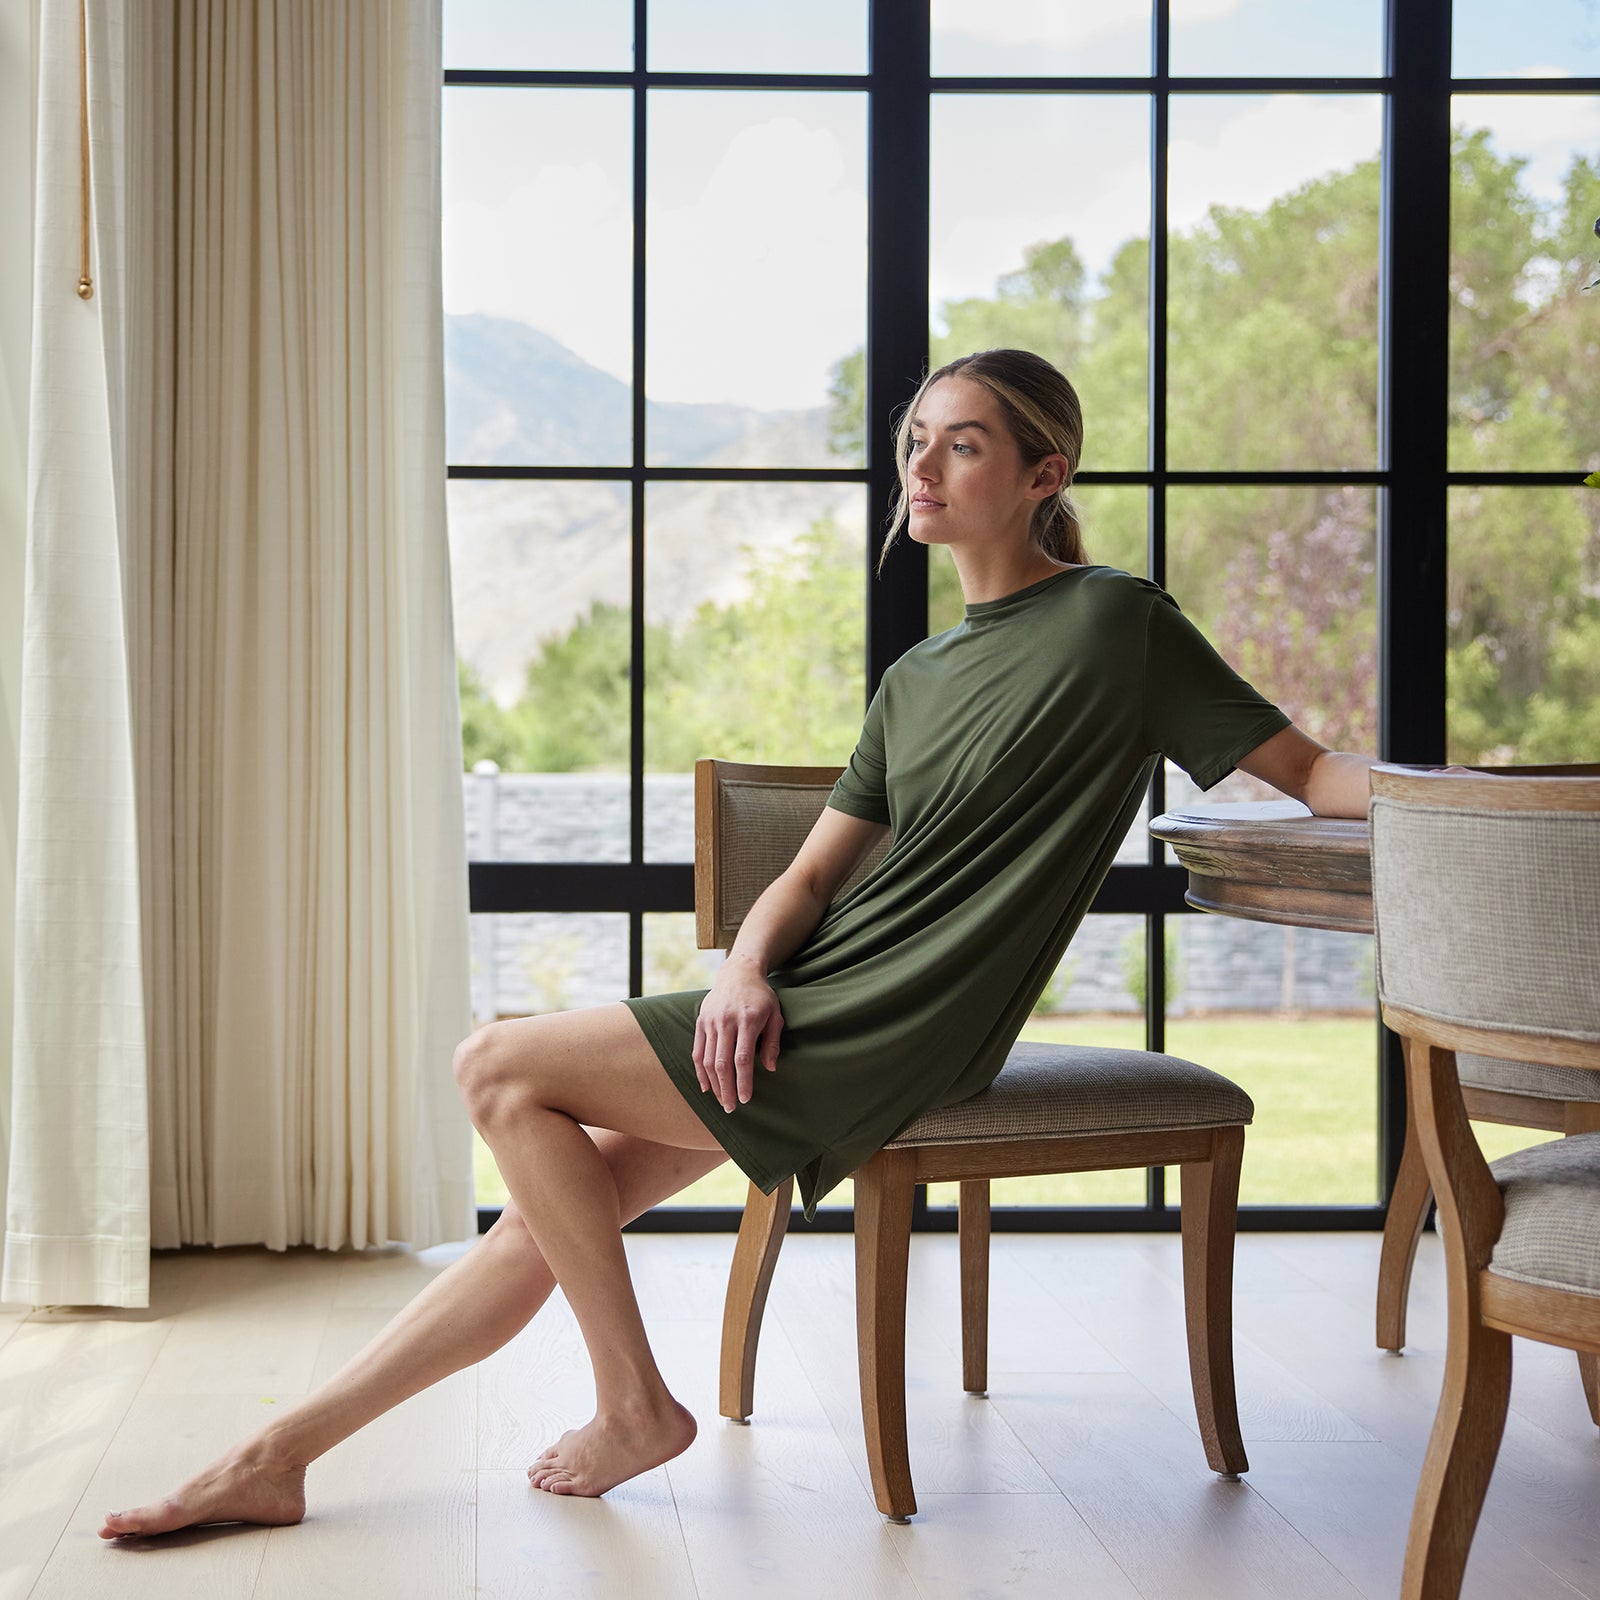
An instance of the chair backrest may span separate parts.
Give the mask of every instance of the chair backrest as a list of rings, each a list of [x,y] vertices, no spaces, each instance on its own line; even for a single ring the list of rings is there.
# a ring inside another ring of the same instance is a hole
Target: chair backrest
[[[1380,767],[1373,770],[1370,817],[1378,993],[1392,1027],[1446,1048],[1569,1066],[1600,1065],[1600,776],[1480,776]]]
[[[842,768],[744,764],[702,757],[695,765],[695,895],[697,944],[701,949],[730,947],[747,912],[761,893],[791,862],[819,816]],[[870,852],[839,890],[841,895],[853,887],[886,855],[890,842],[887,838]]]

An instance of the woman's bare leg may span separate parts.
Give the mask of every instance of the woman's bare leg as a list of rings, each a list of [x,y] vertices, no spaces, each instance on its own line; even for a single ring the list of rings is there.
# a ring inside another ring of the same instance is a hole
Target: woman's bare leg
[[[694,1418],[668,1392],[650,1351],[630,1280],[620,1231],[621,1201],[610,1171],[587,1129],[605,1127],[693,1150],[721,1149],[664,1071],[627,1007],[615,1005],[584,1012],[517,1020],[479,1031],[457,1054],[456,1073],[473,1120],[493,1151],[509,1192],[577,1317],[594,1369],[597,1409],[591,1423],[560,1438],[529,1470],[533,1486],[559,1493],[593,1496],[682,1452],[695,1436]]]
[[[101,1537],[164,1532],[201,1522],[230,1521],[289,1523],[303,1516],[305,1465],[400,1401],[500,1348],[523,1327],[550,1294],[556,1279],[512,1204],[484,1238],[424,1288],[362,1351],[314,1392],[165,1499],[130,1512],[108,1515]],[[623,1218],[636,1216],[679,1191],[726,1159],[719,1150],[690,1150],[611,1130],[594,1130],[593,1141],[609,1170]]]

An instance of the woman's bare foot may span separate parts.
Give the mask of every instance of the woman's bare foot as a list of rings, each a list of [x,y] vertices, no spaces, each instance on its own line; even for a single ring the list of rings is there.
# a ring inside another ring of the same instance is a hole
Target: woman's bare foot
[[[304,1466],[289,1466],[241,1447],[195,1475],[170,1496],[132,1511],[108,1513],[98,1535],[103,1539],[160,1534],[199,1524],[234,1522],[279,1526],[299,1523],[305,1514]]]
[[[684,1452],[695,1437],[698,1429],[691,1413],[669,1397],[661,1408],[626,1416],[597,1416],[582,1428],[567,1432],[552,1446],[545,1450],[527,1471],[531,1486],[554,1493],[593,1497]]]

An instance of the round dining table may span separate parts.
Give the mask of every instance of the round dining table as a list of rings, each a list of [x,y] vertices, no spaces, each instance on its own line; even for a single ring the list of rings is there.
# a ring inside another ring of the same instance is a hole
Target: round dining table
[[[1168,843],[1189,875],[1186,902],[1195,908],[1251,920],[1345,932],[1373,932],[1369,836],[1367,820],[1318,817],[1298,801],[1286,800],[1232,803],[1196,803],[1159,815],[1150,824],[1151,835]]]

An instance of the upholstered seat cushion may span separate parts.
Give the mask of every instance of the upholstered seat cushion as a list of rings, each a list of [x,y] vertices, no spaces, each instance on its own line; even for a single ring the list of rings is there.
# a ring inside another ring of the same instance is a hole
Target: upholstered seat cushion
[[[1517,1061],[1500,1060],[1463,1053],[1458,1053],[1457,1064],[1462,1085],[1546,1099],[1588,1101],[1600,1100],[1600,1074],[1580,1068],[1570,1068]]]
[[[1505,1221],[1489,1265],[1494,1273],[1526,1283],[1600,1297],[1600,1132],[1553,1140],[1514,1153],[1491,1164],[1491,1170],[1505,1197]]]
[[[1202,1066],[1164,1054],[1114,1048],[1019,1042],[1012,1047],[1004,1067],[987,1089],[965,1100],[919,1114],[888,1142],[890,1147],[1228,1126],[1249,1123],[1254,1113],[1251,1098],[1230,1080]]]

